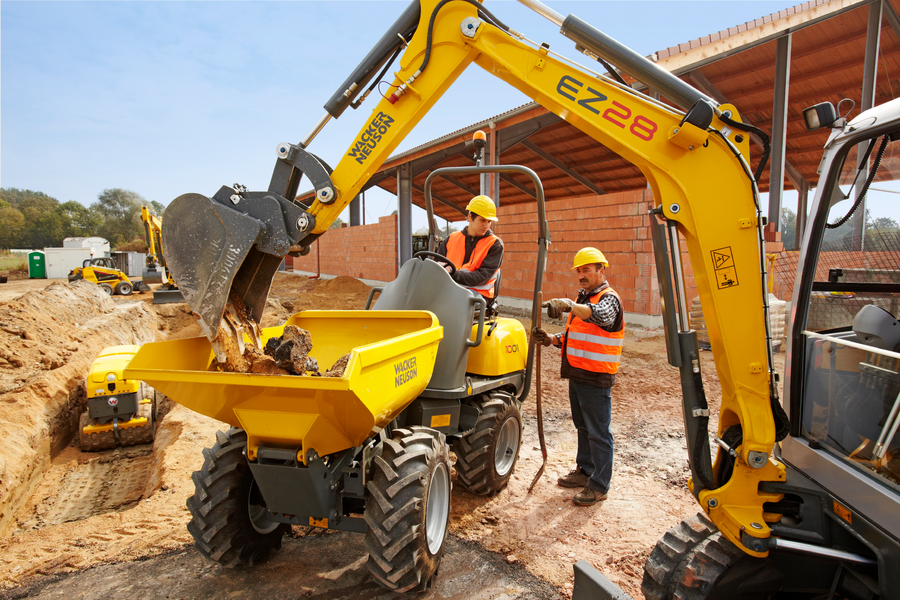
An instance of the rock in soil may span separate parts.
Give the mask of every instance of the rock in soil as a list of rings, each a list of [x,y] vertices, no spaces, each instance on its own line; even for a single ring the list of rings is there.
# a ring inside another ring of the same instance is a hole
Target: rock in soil
[[[342,377],[350,358],[350,354],[349,353],[340,357],[328,371],[323,375],[326,377]]]
[[[308,331],[293,325],[289,325],[284,328],[283,336],[276,338],[271,338],[266,344],[265,353],[273,358],[277,366],[292,374],[303,375],[309,370],[318,375],[318,364],[316,360],[308,355],[313,346],[311,335]]]

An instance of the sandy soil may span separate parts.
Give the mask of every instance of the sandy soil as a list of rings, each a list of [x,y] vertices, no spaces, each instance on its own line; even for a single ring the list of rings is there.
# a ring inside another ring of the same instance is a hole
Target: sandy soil
[[[150,294],[108,298],[87,282],[75,285],[56,284],[14,300],[0,301],[0,374],[0,436],[24,429],[19,442],[0,445],[0,493],[9,513],[0,522],[0,588],[11,592],[41,579],[104,564],[141,559],[190,547],[185,500],[194,492],[190,474],[201,467],[203,448],[213,444],[215,431],[224,425],[166,400],[155,444],[86,454],[62,435],[74,431],[72,420],[84,407],[83,378],[96,354],[107,345],[198,336],[201,332],[184,304],[154,305]],[[549,454],[547,469],[532,493],[526,491],[542,461],[537,439],[534,389],[525,404],[524,440],[516,472],[507,488],[491,498],[473,496],[457,487],[453,493],[451,532],[463,540],[480,545],[554,585],[562,597],[571,596],[574,561],[585,558],[632,596],[639,596],[644,560],[662,533],[698,510],[685,485],[688,474],[677,371],[667,365],[663,338],[654,332],[627,331],[623,364],[612,396],[616,457],[610,499],[592,507],[576,507],[570,500],[575,491],[556,486],[556,478],[573,468],[576,441],[568,407],[567,383],[560,380],[558,351],[543,352],[543,403]],[[262,325],[279,324],[296,311],[314,308],[362,309],[370,288],[352,277],[318,281],[286,273],[277,273]],[[711,413],[717,415],[720,393],[711,353],[701,355]],[[56,441],[53,449],[41,437]],[[37,475],[30,476],[24,460]]]

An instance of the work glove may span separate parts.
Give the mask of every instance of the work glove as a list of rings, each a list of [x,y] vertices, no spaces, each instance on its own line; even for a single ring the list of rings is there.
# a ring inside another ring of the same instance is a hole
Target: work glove
[[[566,298],[556,298],[542,304],[543,308],[547,308],[547,315],[552,319],[560,319],[563,313],[570,312],[575,304],[573,300]]]
[[[545,330],[541,328],[535,328],[533,331],[533,338],[536,342],[540,343],[544,346],[552,346],[552,339],[554,336]]]

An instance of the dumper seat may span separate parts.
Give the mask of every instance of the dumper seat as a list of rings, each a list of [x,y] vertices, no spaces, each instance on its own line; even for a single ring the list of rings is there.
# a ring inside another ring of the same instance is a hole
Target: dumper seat
[[[372,310],[428,310],[435,314],[443,328],[443,336],[438,349],[433,376],[427,388],[439,390],[455,390],[466,386],[465,372],[468,356],[468,348],[474,345],[469,338],[476,313],[484,306],[484,299],[455,283],[443,267],[431,260],[421,260],[413,258],[402,266],[396,279],[385,285]]]

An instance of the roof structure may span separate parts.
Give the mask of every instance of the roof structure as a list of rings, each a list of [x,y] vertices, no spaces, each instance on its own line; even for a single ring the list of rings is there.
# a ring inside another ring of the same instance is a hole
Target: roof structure
[[[743,119],[770,133],[773,129],[774,102],[778,98],[776,76],[780,48],[789,52],[785,161],[785,190],[816,187],[818,161],[829,130],[806,132],[801,110],[817,102],[851,99],[855,104],[854,116],[863,104],[862,94],[867,41],[871,47],[870,8],[879,11],[880,33],[874,106],[900,96],[900,20],[896,19],[900,0],[816,0],[656,52],[649,58],[717,101],[735,105]],[[424,207],[423,183],[430,172],[441,166],[473,166],[472,151],[465,143],[478,128],[494,134],[500,164],[522,164],[535,170],[542,179],[547,200],[581,195],[598,194],[646,188],[646,181],[639,169],[534,102],[477,123],[390,158],[369,181],[366,187],[377,186],[396,194],[398,167],[408,164],[412,175],[412,202]],[[464,176],[434,182],[435,214],[450,220],[459,220],[462,208],[479,189],[478,176]],[[523,176],[505,175],[500,178],[498,199],[502,205],[534,201],[533,187]],[[759,182],[760,192],[768,191],[770,185],[768,169]],[[750,147],[755,154],[753,168],[758,160],[759,147]]]

